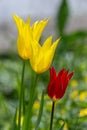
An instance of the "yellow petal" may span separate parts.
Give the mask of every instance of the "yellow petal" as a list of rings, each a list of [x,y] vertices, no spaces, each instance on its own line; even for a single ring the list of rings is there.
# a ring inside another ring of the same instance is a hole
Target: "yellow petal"
[[[53,52],[54,52],[60,40],[60,38],[59,38],[52,44],[51,49]]]
[[[49,36],[46,40],[42,46],[43,51],[44,51],[48,50],[51,46],[52,40],[52,36]]]
[[[37,62],[38,64],[39,56],[39,52],[41,48],[41,47],[36,40],[34,41],[32,41],[31,48],[32,51],[31,52],[30,61],[32,66],[36,66]]]
[[[31,28],[33,32],[33,36],[35,40],[36,39],[38,42],[41,36],[42,32],[47,24],[49,20],[40,20],[42,21],[37,21],[33,24]]]
[[[23,20],[19,17],[16,15],[12,15],[15,22],[18,28],[18,31],[21,32],[21,26],[23,28],[25,24]]]
[[[29,24],[30,27],[30,15],[27,19],[27,22],[25,23]]]
[[[59,40],[60,39],[56,40],[53,44],[51,44],[52,42],[52,38],[51,36],[47,38],[47,39],[42,46],[38,43],[39,40],[43,30],[47,24],[48,22],[48,20],[46,20],[36,21],[31,27],[30,24],[30,17],[28,17],[27,22],[25,22],[19,17],[15,15],[13,15],[13,17],[15,21],[18,28],[19,33],[18,34],[17,46],[19,55],[24,59],[30,59],[30,63],[34,71],[38,73],[41,73],[47,70],[50,66],[52,62],[56,47],[57,47]]]
[[[49,48],[45,55],[45,63],[44,64],[48,63],[47,66],[47,70],[50,66],[50,65],[52,62],[54,56],[55,50],[58,44],[60,39],[58,39],[51,45],[50,50]],[[46,66],[46,65],[45,64],[45,66]]]
[[[35,42],[37,43],[34,42],[32,45],[32,51],[30,59],[30,63],[32,67],[33,70],[38,73],[42,73],[49,69],[50,66],[52,62],[56,47],[59,41],[59,40],[60,39],[56,40],[50,48],[48,46],[47,48],[45,47],[46,43],[48,44],[49,46],[51,44],[47,42],[43,45],[44,46],[40,46],[39,43]],[[50,42],[51,40],[51,38],[50,36],[47,40]],[[44,49],[43,48],[43,47],[46,48],[46,50]]]
[[[26,23],[19,17],[15,15],[13,15],[13,17],[15,21],[19,31],[18,30],[19,34],[18,32],[18,37],[17,44],[18,52],[21,58],[25,59],[25,60],[30,58],[31,50],[32,36],[33,38],[32,32],[30,28],[30,20],[29,16],[28,19]]]
[[[22,35],[20,38],[20,35],[17,41],[17,46],[18,52],[21,58],[23,58],[25,60],[29,59],[31,52],[31,45],[29,44],[30,45],[26,44],[28,45],[25,44],[30,42],[28,41],[27,43],[27,38],[25,41],[23,37],[22,39]]]
[[[52,62],[54,56],[55,50],[58,44],[60,39],[58,39],[50,46],[52,47],[48,48],[48,51],[47,49],[45,53],[43,50],[43,59],[41,63],[43,64],[39,66],[43,66],[42,70],[39,70],[43,72],[47,70],[48,70]]]

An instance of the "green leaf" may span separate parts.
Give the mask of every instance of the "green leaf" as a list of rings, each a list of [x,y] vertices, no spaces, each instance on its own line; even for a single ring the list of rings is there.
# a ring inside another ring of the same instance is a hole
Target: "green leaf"
[[[35,130],[37,130],[39,126],[41,119],[43,111],[44,99],[44,90],[43,90],[41,99],[40,106],[39,113],[36,124]]]
[[[60,129],[58,130],[63,130],[65,123],[66,122],[64,122]]]
[[[68,7],[67,0],[62,0],[61,6],[60,7],[58,11],[57,17],[57,21],[58,31],[61,35],[64,33],[64,29],[69,15],[69,11]]]
[[[12,129],[14,130],[18,130],[17,123],[16,125],[17,114],[17,110],[16,110],[14,118],[13,123]]]
[[[60,44],[59,44],[58,48],[59,46],[58,50],[59,48],[58,53],[60,54],[62,55],[62,54],[65,54],[65,53],[69,51],[70,53],[70,51],[75,53],[74,54],[78,53],[79,57],[80,55],[84,56],[82,55],[86,56],[87,54],[87,44],[86,46],[87,42],[86,44],[87,31],[81,30],[83,31],[79,30],[81,31],[76,31],[69,34],[65,35],[62,37],[60,42],[62,43]],[[61,52],[63,53],[61,54]]]

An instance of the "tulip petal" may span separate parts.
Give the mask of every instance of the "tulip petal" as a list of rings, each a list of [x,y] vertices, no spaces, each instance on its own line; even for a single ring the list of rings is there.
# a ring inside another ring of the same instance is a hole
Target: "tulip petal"
[[[49,36],[46,40],[42,46],[43,51],[47,51],[46,50],[50,49],[52,40],[52,36]]]
[[[59,40],[57,40],[51,45],[52,44],[47,42],[49,41],[50,43],[52,38],[50,37],[45,41],[45,45],[44,43],[42,47],[37,41],[35,41],[33,42],[31,46],[32,46],[32,52],[30,60],[30,63],[34,71],[38,73],[41,73],[49,69],[50,66],[52,62],[55,51],[56,48]],[[51,46],[49,49],[50,44]],[[46,46],[47,44],[47,48]]]
[[[15,22],[18,28],[19,33],[21,33],[21,29],[23,28],[20,27],[24,27],[25,24],[23,20],[21,19],[23,18],[21,18],[16,15],[12,15]]]
[[[56,77],[56,72],[54,68],[52,68],[54,67],[50,68],[50,81],[54,80]]]
[[[49,20],[48,19],[46,20],[37,21],[31,26],[32,32],[33,30],[33,35],[36,40],[39,41],[39,40],[41,36],[42,32],[47,24]]]
[[[55,72],[56,73],[55,69],[53,67],[51,68],[50,69],[50,78],[51,76],[50,81],[48,85],[47,92],[49,97],[53,100],[61,99],[64,95],[69,81],[71,77],[72,77],[74,73],[73,72],[69,74],[68,75],[68,70],[64,71],[64,69],[61,69],[58,74],[58,75],[55,76],[57,77],[53,76]]]
[[[69,81],[72,77],[74,73],[75,72],[73,72],[69,74],[67,78],[68,78]]]
[[[48,20],[46,20],[36,21],[31,27],[30,24],[30,18],[29,16],[26,22],[24,22],[20,17],[16,15],[13,15],[13,18],[17,26],[18,30],[18,37],[17,44],[18,52],[21,58],[26,59],[30,59],[31,51],[32,50],[31,45],[36,40],[38,42],[42,33],[42,32],[47,24],[48,22]],[[38,59],[37,66],[40,61],[39,59],[40,59],[42,53],[38,53],[35,57],[35,62],[34,62],[35,64],[37,59],[36,56],[38,56],[40,54],[39,58]],[[34,49],[33,50],[33,54],[35,55],[36,53],[35,49]],[[38,49],[38,46],[36,43],[37,47]],[[34,61],[33,59],[32,61]],[[34,48],[34,45],[33,47]]]

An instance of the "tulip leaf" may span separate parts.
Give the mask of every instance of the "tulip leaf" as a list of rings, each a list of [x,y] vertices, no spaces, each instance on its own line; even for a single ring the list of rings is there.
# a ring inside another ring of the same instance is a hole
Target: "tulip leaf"
[[[43,111],[44,99],[44,90],[43,90],[41,98],[40,106],[39,113],[36,124],[35,130],[37,130],[39,126],[41,119]]]
[[[64,29],[69,15],[69,11],[68,7],[67,0],[62,0],[62,2],[59,9],[58,8],[57,20],[58,32],[62,35],[64,33]]]

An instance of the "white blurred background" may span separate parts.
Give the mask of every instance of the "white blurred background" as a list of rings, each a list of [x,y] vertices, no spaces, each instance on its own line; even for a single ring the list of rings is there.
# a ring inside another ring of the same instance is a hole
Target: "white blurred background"
[[[10,44],[12,40],[16,39],[17,33],[17,29],[14,22],[12,18],[12,14],[16,14],[24,18],[25,20],[28,15],[32,16],[31,17],[31,21],[33,22],[35,20],[39,19],[46,18],[50,17],[51,19],[49,24],[48,25],[48,32],[52,32],[53,35],[55,35],[55,31],[54,29],[55,23],[55,19],[54,21],[58,8],[60,7],[61,1],[62,0],[0,0],[0,53],[7,52],[11,49],[13,45]],[[67,33],[74,31],[78,29],[83,29],[87,30],[87,0],[67,0],[68,2],[69,7],[70,11],[70,15],[68,25],[66,29]]]

